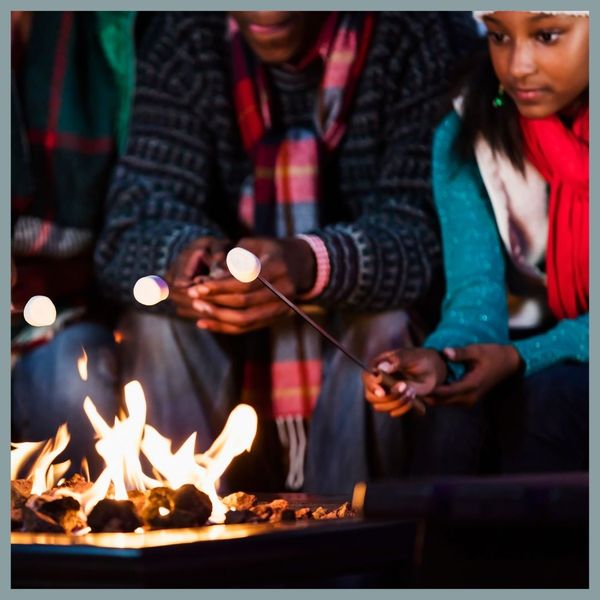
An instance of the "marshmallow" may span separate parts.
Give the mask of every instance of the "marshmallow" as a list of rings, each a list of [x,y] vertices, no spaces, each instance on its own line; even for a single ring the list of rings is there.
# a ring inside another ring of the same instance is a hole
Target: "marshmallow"
[[[141,278],[137,281],[133,289],[133,294],[136,300],[141,304],[148,306],[154,305],[166,299],[169,294],[169,288],[167,283],[161,278],[155,275],[150,275]]]
[[[23,311],[23,316],[26,322],[33,326],[40,327],[52,325],[56,319],[56,309],[52,301],[47,296],[37,295],[30,298],[26,304]]]
[[[261,262],[257,256],[245,249],[239,247],[235,247],[227,253],[226,262],[228,268],[231,273],[238,281],[246,283],[253,281],[258,277],[261,269]]]

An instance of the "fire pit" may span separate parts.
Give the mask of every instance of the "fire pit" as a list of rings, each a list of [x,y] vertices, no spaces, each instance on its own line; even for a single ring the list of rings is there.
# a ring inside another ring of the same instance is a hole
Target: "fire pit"
[[[329,519],[231,524],[217,524],[191,528],[153,530],[142,533],[90,533],[80,536],[55,533],[12,532],[12,587],[170,587],[350,587],[407,585],[410,580],[416,534],[416,522],[396,519],[369,521],[356,517],[347,519]],[[257,497],[257,504],[284,500],[292,511],[321,508],[326,512],[334,512],[345,500],[340,497],[318,497],[299,493]]]
[[[221,434],[205,453],[195,454],[195,433],[174,453],[170,441],[145,422],[146,406],[143,391],[138,381],[125,385],[125,413],[116,418],[112,427],[99,415],[90,397],[82,404],[99,438],[95,446],[107,466],[93,482],[86,473],[63,480],[69,462],[55,463],[70,442],[67,426],[61,426],[51,441],[15,444],[11,457],[12,587],[99,587],[270,586],[339,585],[339,578],[380,577],[387,569],[396,576],[399,563],[411,557],[415,523],[371,524],[355,517],[346,498],[322,498],[300,494],[257,496],[240,492],[223,498],[217,494],[217,482],[235,456],[251,448],[258,421],[252,408],[241,404],[233,410]],[[407,543],[390,549],[388,536],[394,529]],[[86,378],[86,355],[77,364],[82,379]],[[141,456],[151,464],[152,477],[142,467]],[[19,475],[28,461],[34,463],[26,475]]]

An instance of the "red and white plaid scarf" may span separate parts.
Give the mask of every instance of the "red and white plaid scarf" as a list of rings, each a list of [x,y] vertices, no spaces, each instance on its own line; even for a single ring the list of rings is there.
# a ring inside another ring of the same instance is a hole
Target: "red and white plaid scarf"
[[[252,177],[244,183],[239,204],[239,218],[256,235],[286,237],[305,232],[319,226],[320,168],[323,158],[337,146],[344,135],[350,107],[365,62],[374,25],[374,16],[369,13],[334,13],[325,20],[315,45],[296,68],[299,72],[317,60],[323,61],[323,73],[316,97],[313,128],[295,128],[280,132],[274,126],[266,70],[246,44],[235,20],[229,20],[232,49],[235,103],[242,140],[254,166]],[[243,397],[248,400],[266,395],[271,397],[271,412],[282,432],[282,423],[295,420],[295,431],[288,428],[287,443],[291,453],[303,460],[303,430],[299,430],[302,420],[309,417],[316,403],[321,383],[322,368],[320,336],[295,315],[269,328],[269,355],[253,356],[246,362]],[[302,476],[299,472],[295,482],[288,481],[289,487],[297,487]]]

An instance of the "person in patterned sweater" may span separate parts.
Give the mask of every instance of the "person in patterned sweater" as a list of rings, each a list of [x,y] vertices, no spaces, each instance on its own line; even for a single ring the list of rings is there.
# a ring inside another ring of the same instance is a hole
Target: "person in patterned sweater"
[[[95,302],[93,259],[93,249],[99,226],[110,172],[125,136],[134,78],[133,13],[121,12],[24,12],[12,11],[11,130],[11,178],[12,334],[11,338],[12,380],[11,392],[13,441],[34,441],[53,437],[59,425],[66,421],[72,440],[63,456],[72,459],[71,472],[79,470],[82,457],[86,456],[93,472],[100,461],[94,448],[94,431],[83,410],[83,399],[89,394],[105,418],[111,419],[119,410],[115,387],[117,374],[113,337],[106,303]],[[23,305],[34,295],[47,295],[57,307],[57,319],[51,327],[29,327],[22,318]],[[89,358],[89,377],[85,383],[78,374],[76,361],[85,351]]]
[[[116,170],[108,196],[106,222],[95,253],[98,276],[106,293],[125,303],[132,303],[131,289],[139,277],[153,273],[168,278],[170,299],[155,310],[131,310],[121,322],[124,378],[139,378],[147,393],[149,422],[177,443],[198,430],[200,450],[209,446],[236,402],[247,401],[260,411],[259,432],[251,456],[236,460],[229,485],[281,489],[281,474],[287,472],[286,487],[323,492],[348,492],[356,480],[397,473],[403,468],[399,444],[404,434],[396,424],[371,412],[363,398],[359,371],[257,283],[241,284],[230,276],[222,263],[227,249],[237,244],[260,256],[263,276],[292,299],[302,304],[350,349],[367,361],[394,341],[410,342],[428,303],[435,304],[440,281],[440,243],[431,196],[430,159],[432,129],[441,108],[451,67],[477,37],[470,16],[458,13],[258,12],[164,14],[157,17],[141,46],[129,145]],[[281,444],[287,451],[282,462],[276,461]]]

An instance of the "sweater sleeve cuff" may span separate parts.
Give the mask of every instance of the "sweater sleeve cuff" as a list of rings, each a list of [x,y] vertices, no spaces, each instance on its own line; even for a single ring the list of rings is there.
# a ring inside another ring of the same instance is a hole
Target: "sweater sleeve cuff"
[[[308,291],[298,296],[300,300],[310,300],[320,295],[329,283],[331,268],[329,255],[326,246],[320,237],[313,235],[297,234],[295,237],[302,239],[308,243],[314,253],[316,264],[316,275],[313,287]]]

